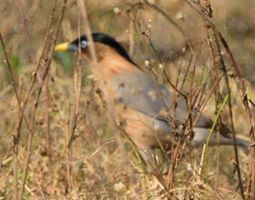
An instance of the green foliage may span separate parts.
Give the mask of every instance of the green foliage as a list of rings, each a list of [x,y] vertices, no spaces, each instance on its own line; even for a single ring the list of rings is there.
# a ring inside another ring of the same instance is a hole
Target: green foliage
[[[2,60],[3,52],[3,50],[1,46],[0,48],[0,60]]]
[[[19,57],[15,55],[12,55],[9,61],[12,68],[13,70],[14,68],[15,72],[19,72],[21,65],[21,61]]]
[[[71,75],[73,71],[73,64],[72,53],[68,52],[56,52],[54,56],[56,59],[57,60],[61,63],[61,66],[63,66],[64,71],[67,75]]]

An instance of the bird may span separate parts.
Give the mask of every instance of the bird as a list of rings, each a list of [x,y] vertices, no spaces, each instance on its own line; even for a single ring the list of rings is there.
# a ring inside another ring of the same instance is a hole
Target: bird
[[[192,133],[187,137],[192,147],[197,148],[206,143],[208,136],[213,125],[214,121],[195,107],[190,111],[184,98],[180,96],[179,98],[164,85],[156,81],[151,75],[144,72],[131,58],[123,46],[113,37],[105,33],[100,32],[96,32],[91,34],[98,62],[97,66],[100,71],[103,84],[99,86],[104,94],[104,98],[107,98],[107,103],[111,104],[114,120],[118,127],[123,130],[136,146],[141,157],[148,167],[148,173],[153,172],[158,167],[154,158],[154,148],[167,148],[176,145],[177,138],[181,138],[184,134],[182,130],[189,117],[193,118],[198,116],[191,127]],[[90,42],[85,34],[70,42],[61,43],[55,46],[55,51],[60,52],[67,51],[72,52],[76,52],[80,51],[85,60],[89,63],[93,62],[89,49]],[[214,131],[209,141],[209,145],[233,145],[233,140],[230,134],[230,130],[226,125],[222,124],[219,129],[220,134],[217,138]],[[243,139],[236,137],[236,144],[248,150],[249,142]]]

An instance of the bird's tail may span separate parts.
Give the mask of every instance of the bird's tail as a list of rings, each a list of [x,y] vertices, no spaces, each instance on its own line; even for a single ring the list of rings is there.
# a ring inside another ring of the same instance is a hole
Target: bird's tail
[[[209,136],[210,129],[200,128],[193,128],[194,134],[194,136],[192,140],[192,144],[194,147],[198,147],[206,143]],[[216,133],[213,133],[210,138],[209,143],[210,146],[219,145],[233,145],[234,143],[233,139],[231,134],[219,134],[217,138],[217,136]],[[240,147],[244,150],[245,153],[248,153],[249,147],[250,146],[249,141],[241,138],[237,136],[236,139],[236,145]]]
[[[240,138],[241,137],[236,136],[236,142],[237,146],[241,147],[246,154],[247,154],[249,150],[250,142],[248,140]],[[224,136],[228,137],[232,142],[233,145],[234,143],[234,142],[232,138],[232,133],[231,135],[232,131],[231,132],[230,127],[225,124],[221,123],[220,123],[219,127],[220,129],[220,133]]]
[[[250,142],[247,140],[240,138],[236,137],[236,144],[241,147],[246,154],[248,154],[250,145]]]

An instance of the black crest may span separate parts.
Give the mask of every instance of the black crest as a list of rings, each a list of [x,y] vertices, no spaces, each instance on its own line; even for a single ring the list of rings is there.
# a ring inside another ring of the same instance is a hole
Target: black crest
[[[134,64],[135,64],[129,56],[128,54],[121,44],[118,42],[112,37],[104,33],[92,33],[92,37],[94,42],[99,42],[107,45],[113,48],[114,49],[122,56],[130,62]],[[87,41],[87,37],[88,36],[84,35],[80,37],[80,38],[73,41],[72,44],[76,44],[74,45],[78,46],[79,42],[86,41]]]

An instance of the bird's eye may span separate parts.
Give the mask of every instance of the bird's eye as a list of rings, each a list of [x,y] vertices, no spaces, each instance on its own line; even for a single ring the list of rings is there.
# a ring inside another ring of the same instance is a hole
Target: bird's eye
[[[82,42],[81,40],[81,48],[86,48],[87,46],[87,41],[83,40]]]

